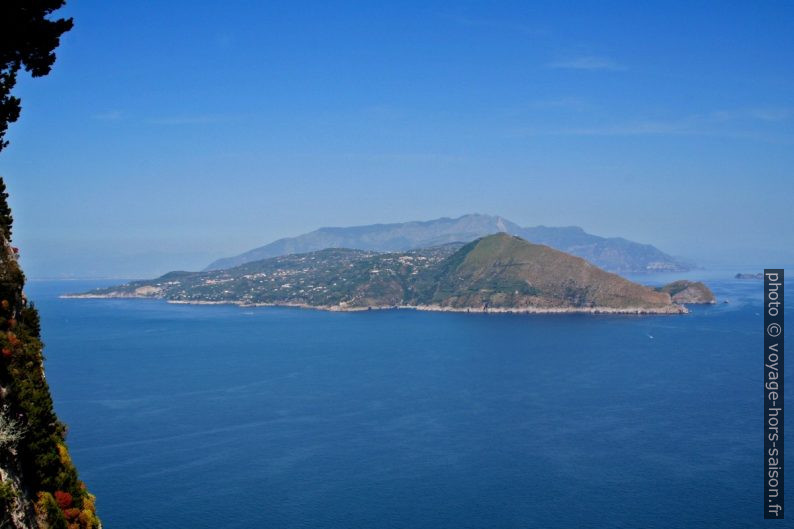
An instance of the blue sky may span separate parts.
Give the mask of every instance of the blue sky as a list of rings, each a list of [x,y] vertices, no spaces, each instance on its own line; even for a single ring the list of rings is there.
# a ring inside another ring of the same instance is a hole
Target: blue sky
[[[10,146],[0,156],[0,171],[9,186],[16,221],[15,238],[29,276],[148,276],[174,269],[199,269],[211,260],[322,226],[407,221],[476,212],[502,215],[522,225],[580,225],[594,234],[625,236],[707,264],[781,264],[794,262],[794,60],[794,4],[787,2],[547,2],[394,2],[127,2],[71,1],[63,13],[75,18],[75,28],[64,38],[51,76],[19,82],[16,94],[23,98],[23,117],[9,129]]]

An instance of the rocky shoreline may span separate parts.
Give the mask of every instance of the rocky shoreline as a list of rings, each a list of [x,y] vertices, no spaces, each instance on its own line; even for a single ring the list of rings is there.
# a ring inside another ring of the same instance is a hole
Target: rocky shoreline
[[[397,305],[375,306],[315,305],[299,303],[249,303],[242,301],[170,300],[161,297],[128,295],[123,295],[115,294],[66,294],[59,297],[66,299],[151,299],[164,300],[170,304],[197,305],[233,305],[246,308],[261,307],[285,307],[327,311],[332,312],[359,312],[375,310],[413,310],[431,312],[477,313],[512,314],[615,314],[638,315],[680,314],[686,314],[690,311],[683,305],[675,305],[657,308],[648,308],[630,307],[624,308],[602,307],[472,307],[455,307],[435,305]]]

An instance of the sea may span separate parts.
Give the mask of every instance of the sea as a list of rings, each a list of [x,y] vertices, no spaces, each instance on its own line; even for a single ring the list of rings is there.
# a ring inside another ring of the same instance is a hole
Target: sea
[[[59,295],[115,283],[111,281],[30,281],[26,291],[41,312],[47,376],[58,415],[68,426],[68,445],[80,475],[94,494],[106,529],[203,529],[207,528],[342,529],[658,528],[663,529],[784,527],[785,522],[763,521],[763,281],[734,279],[728,272],[707,274],[719,304],[693,307],[690,314],[653,316],[560,314],[538,315],[440,313],[395,310],[343,313],[291,308],[175,305],[155,300],[60,299]]]

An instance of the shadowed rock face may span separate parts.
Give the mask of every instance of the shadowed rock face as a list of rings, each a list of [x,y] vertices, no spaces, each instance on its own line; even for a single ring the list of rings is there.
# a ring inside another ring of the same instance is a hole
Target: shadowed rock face
[[[679,280],[666,285],[656,290],[670,294],[673,302],[681,304],[712,304],[716,303],[716,298],[708,286],[701,282],[694,282],[686,280]]]
[[[502,233],[481,238],[466,245],[453,244],[401,253],[382,253],[343,249],[330,249],[262,260],[230,269],[195,273],[173,272],[152,281],[140,281],[77,295],[81,297],[151,297],[186,303],[221,303],[291,305],[338,310],[349,310],[365,308],[406,307],[453,310],[588,311],[646,312],[677,313],[683,310],[672,302],[669,293],[656,291],[602,270],[582,259],[542,245],[530,243],[520,238]]]
[[[650,245],[637,243],[621,238],[604,238],[587,233],[579,227],[522,227],[502,217],[476,214],[469,214],[455,219],[444,218],[428,221],[372,225],[341,228],[337,227],[323,228],[296,237],[284,238],[234,257],[217,260],[204,270],[231,268],[246,263],[279,256],[316,251],[328,248],[347,248],[383,252],[399,252],[430,247],[455,242],[466,243],[485,236],[502,232],[519,236],[528,241],[538,244],[543,244],[583,258],[596,265],[614,272],[684,271],[688,266]]]

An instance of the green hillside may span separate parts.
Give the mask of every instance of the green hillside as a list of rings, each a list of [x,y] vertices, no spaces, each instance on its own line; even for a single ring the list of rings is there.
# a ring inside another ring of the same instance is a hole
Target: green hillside
[[[434,289],[431,281],[425,281],[424,290],[417,292],[419,302],[455,307],[478,307],[505,308],[546,307],[662,308],[671,306],[670,297],[602,270],[579,258],[543,245],[533,244],[511,235],[497,234],[477,240],[465,246],[447,260],[437,271]]]

